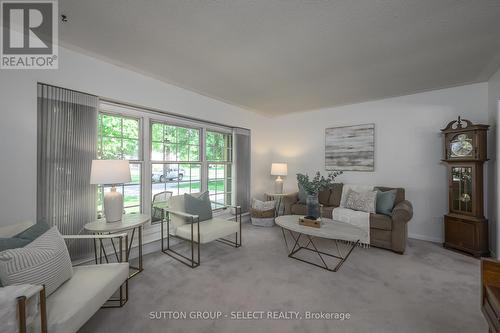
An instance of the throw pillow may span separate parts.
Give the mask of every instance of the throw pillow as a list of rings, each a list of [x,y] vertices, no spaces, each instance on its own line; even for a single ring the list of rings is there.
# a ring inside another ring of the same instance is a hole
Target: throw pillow
[[[377,191],[357,192],[349,189],[346,200],[345,204],[345,208],[347,208],[358,211],[363,211],[369,213],[375,213]]]
[[[206,191],[197,198],[189,194],[184,194],[185,208],[185,212],[192,215],[198,215],[200,222],[208,220],[213,218],[211,204],[208,191]],[[189,219],[185,222],[192,223],[191,219]]]
[[[331,189],[329,188],[326,189],[321,191],[318,194],[319,203],[325,206],[328,206],[331,193]]]
[[[30,243],[30,241],[25,239],[19,238],[0,238],[0,251],[4,251],[10,249],[20,248],[25,246]]]
[[[342,194],[343,184],[341,183],[334,183],[332,188],[331,189],[331,194],[330,196],[328,205],[331,206],[336,207],[340,206],[340,203]]]
[[[306,204],[307,197],[307,193],[299,183],[298,188],[299,188],[298,195],[299,203],[304,204]]]
[[[4,285],[21,284],[45,285],[48,296],[54,292],[59,286],[72,277],[73,272],[71,260],[64,240],[57,230],[57,227],[53,227],[45,233],[29,244],[22,248],[12,249],[0,252],[0,278]]]
[[[394,205],[395,200],[397,191],[395,190],[391,190],[383,192],[379,190],[377,192],[376,207],[376,211],[377,213],[386,215],[391,216]]]
[[[259,211],[263,211],[274,210],[276,205],[276,201],[263,201],[255,199],[253,199],[252,206],[253,209],[255,209]]]
[[[30,242],[34,241],[37,238],[43,234],[50,229],[49,225],[47,223],[43,222],[38,222],[27,229],[21,232],[14,236],[13,237],[27,240]]]

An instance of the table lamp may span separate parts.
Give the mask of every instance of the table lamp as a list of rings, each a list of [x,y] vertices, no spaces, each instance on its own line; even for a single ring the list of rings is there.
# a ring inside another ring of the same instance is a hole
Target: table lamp
[[[272,163],[271,170],[271,175],[273,176],[277,176],[276,180],[275,181],[275,193],[280,195],[283,191],[283,180],[280,176],[287,176],[287,164],[285,163]]]
[[[111,191],[104,193],[104,214],[107,222],[116,222],[122,220],[123,208],[123,195],[119,192],[116,191],[115,185],[125,183],[131,181],[131,177],[129,165],[129,161],[123,160],[93,160],[92,162],[90,182],[92,184],[107,185],[112,185]]]

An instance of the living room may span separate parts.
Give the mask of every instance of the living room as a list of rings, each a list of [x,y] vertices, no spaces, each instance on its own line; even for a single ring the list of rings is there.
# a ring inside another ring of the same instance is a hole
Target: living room
[[[342,1],[164,1],[140,2],[53,0],[47,16],[44,7],[31,7],[22,1],[2,1],[2,41],[41,39],[50,31],[52,49],[29,67],[20,54],[2,46],[0,104],[2,112],[0,149],[2,153],[0,240],[0,331],[97,332],[213,331],[408,332],[500,331],[495,293],[500,280],[497,178],[497,121],[500,110],[500,4],[495,1],[363,1],[356,4]],[[51,29],[39,33],[35,23],[16,33],[15,18],[23,9],[53,18]],[[35,254],[48,243],[59,252],[58,266]],[[19,271],[23,257],[30,255],[40,260],[36,274],[31,266]],[[387,212],[383,212],[381,196],[390,200]],[[49,278],[45,272],[62,270]],[[314,182],[316,172],[325,178]],[[341,174],[327,178],[333,170]]]

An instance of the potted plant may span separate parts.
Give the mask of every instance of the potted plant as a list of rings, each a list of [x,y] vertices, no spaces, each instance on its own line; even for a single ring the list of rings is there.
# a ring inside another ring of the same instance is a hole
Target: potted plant
[[[316,219],[320,217],[318,194],[319,192],[332,186],[334,182],[335,178],[342,174],[344,172],[335,170],[329,173],[327,177],[322,176],[319,171],[315,174],[314,178],[310,179],[308,175],[299,173],[297,175],[297,180],[300,187],[306,192],[307,196],[306,202],[307,208],[307,216],[310,218]]]

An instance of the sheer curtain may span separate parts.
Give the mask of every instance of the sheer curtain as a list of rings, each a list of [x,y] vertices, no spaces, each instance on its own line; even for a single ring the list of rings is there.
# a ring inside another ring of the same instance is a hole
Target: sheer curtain
[[[236,177],[235,190],[235,204],[241,206],[243,212],[249,211],[250,205],[251,165],[251,134],[249,130],[240,128],[233,128],[234,148],[235,153],[234,160]]]
[[[90,185],[90,179],[91,161],[96,158],[97,137],[98,97],[70,90],[43,84],[38,84],[38,135],[37,198],[37,215],[38,221],[43,221],[52,226],[56,225],[62,234],[78,234],[83,230],[83,225],[96,219],[96,198],[97,193],[95,185]],[[71,252],[75,259],[91,252],[91,245],[86,242],[78,242],[72,245]]]

